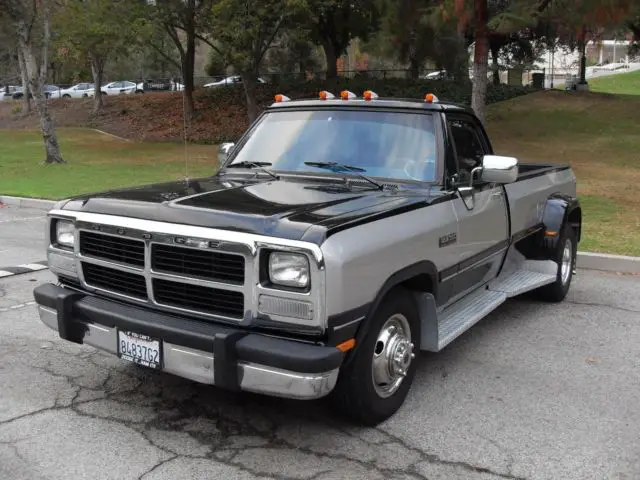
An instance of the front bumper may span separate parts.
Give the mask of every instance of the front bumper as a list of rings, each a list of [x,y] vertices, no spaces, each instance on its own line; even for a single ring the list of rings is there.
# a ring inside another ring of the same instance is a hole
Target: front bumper
[[[160,339],[163,356],[161,370],[202,383],[214,385],[233,390],[242,390],[295,399],[315,399],[327,395],[335,386],[343,354],[338,349],[267,336],[225,326],[157,312],[108,300],[51,284],[43,284],[33,291],[42,323],[57,331],[61,338],[77,343],[86,344],[117,355],[119,329],[138,333]]]

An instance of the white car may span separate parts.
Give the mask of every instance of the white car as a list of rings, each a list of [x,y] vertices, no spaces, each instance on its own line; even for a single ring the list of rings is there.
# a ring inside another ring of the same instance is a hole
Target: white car
[[[80,98],[93,97],[95,93],[95,88],[94,84],[90,83],[79,83],[69,88],[61,90],[61,94],[62,98]]]
[[[216,82],[206,83],[208,84],[202,85],[206,88],[216,88],[224,86],[228,86],[236,84],[242,84],[242,77],[238,75],[230,76]],[[260,78],[256,78],[257,83],[263,84],[267,83],[264,79]]]
[[[142,83],[138,84],[128,81],[118,81],[109,83],[101,88],[102,95],[116,95],[123,94],[144,93],[144,87]]]
[[[20,90],[21,88],[20,86],[16,86],[8,85],[9,86],[4,86],[0,87],[0,101],[11,100],[12,100],[12,97],[15,92]]]

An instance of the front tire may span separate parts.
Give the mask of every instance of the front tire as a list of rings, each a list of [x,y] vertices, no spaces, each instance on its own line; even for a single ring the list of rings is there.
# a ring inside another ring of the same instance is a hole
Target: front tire
[[[417,306],[413,297],[408,291],[398,288],[388,293],[370,320],[369,331],[353,353],[354,357],[341,369],[337,384],[331,396],[337,411],[355,423],[367,426],[374,426],[391,417],[403,404],[411,386],[416,370],[415,354],[419,351],[420,337],[420,324]]]
[[[538,297],[543,301],[556,302],[562,301],[566,296],[570,287],[575,267],[577,243],[575,232],[569,225],[565,225],[561,231],[558,243],[552,259],[558,264],[556,279],[553,283],[547,285],[537,290]]]

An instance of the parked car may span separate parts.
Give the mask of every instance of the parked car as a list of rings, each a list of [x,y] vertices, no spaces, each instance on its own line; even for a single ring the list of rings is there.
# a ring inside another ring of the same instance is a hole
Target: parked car
[[[44,85],[44,94],[47,99],[52,98],[54,99],[61,98],[61,90],[59,86],[53,85]],[[21,85],[12,95],[12,99],[20,99],[24,97],[24,89]],[[30,93],[29,96],[31,98],[34,96]]]
[[[0,101],[11,100],[14,93],[23,87],[17,86],[8,85],[6,86],[0,87]]]
[[[447,73],[446,70],[441,70],[437,71],[431,72],[425,75],[424,78],[430,80],[443,80],[447,77]]]
[[[180,83],[176,82],[172,80],[147,80],[138,84],[138,88],[144,91],[181,91],[184,89],[184,85]]]
[[[59,202],[48,214],[48,265],[58,281],[37,286],[34,293],[41,320],[66,341],[93,346],[140,365],[220,387],[299,399],[313,399],[330,395],[341,413],[360,424],[376,425],[401,408],[417,372],[415,357],[421,350],[439,352],[509,298],[533,290],[540,300],[563,301],[571,285],[582,224],[581,206],[576,196],[576,178],[570,166],[519,163],[515,158],[496,155],[481,123],[470,108],[439,101],[433,94],[414,101],[379,98],[369,90],[361,98],[345,90],[338,98],[321,91],[321,98],[292,101],[280,94],[237,143],[220,146],[220,169],[214,176],[79,196]]]
[[[144,85],[141,83],[136,84],[136,83],[128,81],[116,81],[107,84],[101,88],[102,95],[116,95],[123,94],[144,93]]]
[[[215,88],[240,84],[243,82],[242,77],[238,75],[234,75],[236,76],[231,76],[227,77],[215,82],[208,83],[202,86],[208,88]],[[263,84],[268,83],[263,79],[259,77],[256,79],[257,83]]]
[[[93,97],[95,94],[95,85],[91,83],[80,83],[60,91],[62,98],[80,98]]]

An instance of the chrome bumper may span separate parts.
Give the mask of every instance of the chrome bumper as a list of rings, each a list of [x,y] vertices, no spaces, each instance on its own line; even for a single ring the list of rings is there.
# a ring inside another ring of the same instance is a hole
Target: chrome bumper
[[[241,390],[294,399],[315,399],[325,396],[333,390],[337,380],[339,369],[321,373],[305,374],[247,362],[238,362],[240,385]],[[201,383],[214,385],[214,357],[211,353],[182,346],[163,341],[163,371]],[[117,351],[117,329],[97,324],[82,322],[86,329],[83,343],[116,355]],[[39,314],[42,322],[51,329],[58,331],[58,315],[56,310],[42,305],[38,305]]]

